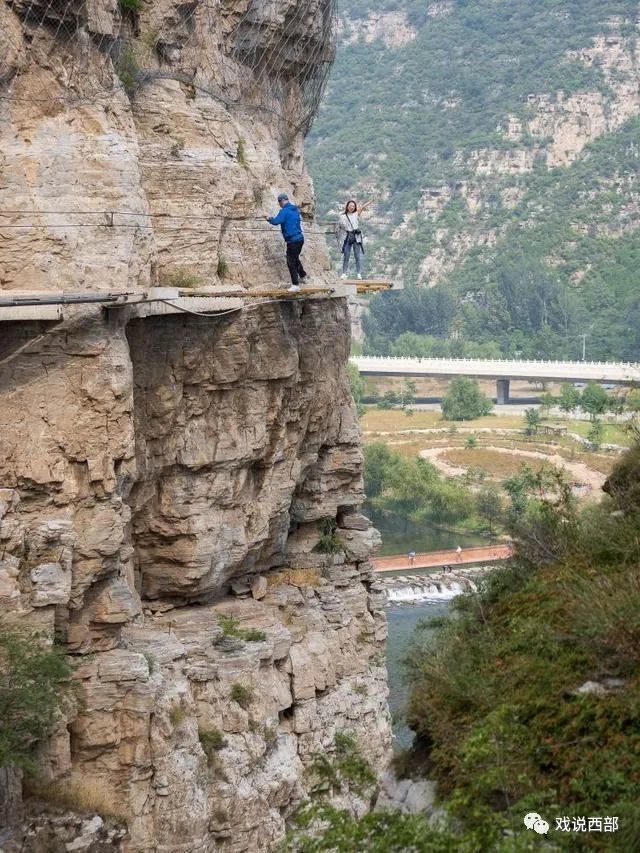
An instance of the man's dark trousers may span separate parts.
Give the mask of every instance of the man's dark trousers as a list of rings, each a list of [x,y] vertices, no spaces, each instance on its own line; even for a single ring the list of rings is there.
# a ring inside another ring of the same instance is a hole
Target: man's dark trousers
[[[292,242],[286,243],[286,253],[287,265],[290,273],[292,284],[298,286],[300,278],[306,278],[306,273],[300,261],[300,254],[304,244],[304,240]]]

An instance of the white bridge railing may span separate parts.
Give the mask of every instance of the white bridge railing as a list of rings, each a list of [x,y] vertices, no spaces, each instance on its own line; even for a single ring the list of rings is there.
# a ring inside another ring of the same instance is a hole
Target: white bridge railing
[[[633,383],[640,382],[640,363],[525,360],[450,358],[363,357],[351,357],[351,362],[356,365],[361,373],[400,375],[451,376],[462,375],[500,379],[520,378],[533,379],[550,379],[607,381],[617,383]]]

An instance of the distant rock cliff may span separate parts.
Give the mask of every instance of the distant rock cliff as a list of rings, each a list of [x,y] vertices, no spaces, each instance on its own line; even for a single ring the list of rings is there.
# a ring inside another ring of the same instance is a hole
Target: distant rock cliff
[[[335,211],[350,197],[376,200],[367,219],[367,267],[372,273],[404,277],[405,283],[432,286],[441,283],[459,294],[497,282],[496,258],[517,252],[523,229],[549,233],[531,235],[527,251],[555,271],[569,294],[588,272],[593,279],[610,274],[612,255],[626,266],[624,245],[606,245],[600,255],[582,248],[565,268],[562,263],[589,228],[591,237],[617,238],[637,230],[640,195],[637,184],[638,122],[640,115],[640,56],[638,52],[639,2],[554,0],[542,6],[522,0],[463,2],[459,0],[422,4],[401,0],[390,13],[381,13],[377,3],[347,2],[341,5],[338,55],[321,115],[312,132],[308,151],[322,211]],[[590,293],[586,313],[593,314]]]
[[[74,702],[40,756],[39,789],[49,810],[37,818],[13,808],[12,827],[0,835],[5,850],[167,851],[268,850],[282,837],[287,819],[309,791],[307,769],[314,753],[333,750],[335,732],[353,731],[365,755],[381,773],[388,759],[390,732],[384,659],[386,627],[382,596],[367,559],[379,536],[357,510],[362,498],[360,431],[345,369],[349,348],[349,322],[344,299],[259,305],[222,317],[164,316],[136,320],[121,309],[66,307],[58,325],[30,321],[0,323],[0,618],[4,626],[32,629],[63,642],[76,663]],[[134,22],[108,1],[87,3],[72,21],[36,4],[2,4],[4,100],[0,101],[3,170],[0,280],[3,289],[128,291],[193,275],[203,284],[230,281],[247,288],[286,281],[280,235],[255,219],[274,210],[275,189],[290,190],[307,218],[307,264],[321,282],[329,266],[323,239],[313,226],[313,191],[302,161],[302,131],[289,120],[306,112],[294,62],[286,81],[288,111],[268,110],[275,83],[261,90],[260,72],[248,68],[229,41],[240,18],[264,51],[301,26],[301,43],[322,63],[323,3],[287,4],[274,18],[271,6],[229,2],[202,19],[193,3],[189,26],[210,43],[204,71],[193,53],[192,82],[183,80],[187,61],[180,40],[185,4],[142,5]],[[123,25],[154,31],[156,71],[180,66],[175,76],[140,75],[130,97],[123,89],[103,38],[116,41]],[[66,805],[108,816],[113,825],[72,816],[46,817],[60,791]],[[223,66],[229,104],[203,83]],[[70,75],[70,58],[82,50],[86,65],[81,76]],[[319,542],[331,519],[332,554]]]

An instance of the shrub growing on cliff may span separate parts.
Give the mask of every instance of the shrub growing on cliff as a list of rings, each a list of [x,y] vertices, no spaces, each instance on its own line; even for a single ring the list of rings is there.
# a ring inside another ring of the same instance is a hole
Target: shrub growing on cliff
[[[182,722],[186,719],[187,714],[185,709],[179,701],[178,703],[173,704],[169,710],[169,719],[171,723],[174,727],[180,726]]]
[[[251,687],[244,685],[238,682],[234,682],[231,687],[230,696],[232,700],[246,710],[253,700],[254,695],[253,690]]]
[[[320,530],[320,538],[312,550],[316,552],[330,555],[338,553],[344,548],[336,532],[337,528],[337,523],[335,519],[331,518],[326,518],[321,520],[319,524]]]
[[[334,749],[333,753],[323,752],[316,753],[312,756],[311,770],[314,780],[312,791],[315,795],[323,795],[334,796],[339,793],[350,791],[362,796],[370,792],[376,782],[376,776],[370,765],[362,755],[356,740],[352,734],[347,732],[336,732],[334,739]]]
[[[126,47],[121,52],[116,65],[116,70],[119,78],[128,96],[132,96],[138,88],[141,70],[135,51],[130,47]]]
[[[357,850],[373,853],[405,853],[410,850],[419,853],[457,853],[471,848],[462,844],[460,838],[432,829],[423,815],[409,815],[396,811],[369,812],[359,818],[351,810],[338,808],[330,801],[336,794],[353,793],[364,799],[371,798],[375,790],[376,776],[371,766],[362,755],[354,736],[347,732],[337,732],[334,739],[334,751],[317,753],[312,756],[311,771],[314,778],[311,802],[304,804],[294,815],[292,827],[279,850],[306,853],[325,851],[333,853],[352,853]]]
[[[71,674],[71,666],[59,648],[45,648],[37,635],[4,630],[0,634],[0,767],[14,765],[28,769],[33,767],[34,754],[39,743],[52,733],[64,703],[65,693],[61,684]]]
[[[118,0],[118,5],[122,14],[133,14],[139,11],[141,7],[141,0]]]
[[[238,620],[231,616],[220,614],[218,617],[218,622],[225,637],[234,637],[249,642],[264,642],[267,638],[267,634],[263,631],[258,629],[252,628],[245,629],[241,628]]]
[[[198,728],[198,737],[203,750],[209,759],[212,754],[226,747],[227,743],[221,730],[216,728],[208,729]]]

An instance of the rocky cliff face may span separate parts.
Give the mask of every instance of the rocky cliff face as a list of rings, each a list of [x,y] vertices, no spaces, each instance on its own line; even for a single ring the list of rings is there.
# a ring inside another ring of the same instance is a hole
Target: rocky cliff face
[[[209,285],[222,278],[248,287],[282,282],[287,276],[279,245],[263,217],[274,213],[276,191],[291,191],[308,221],[306,255],[311,269],[321,279],[328,268],[323,237],[312,225],[314,202],[312,188],[302,162],[302,131],[308,123],[330,55],[331,3],[326,0],[292,0],[276,6],[248,0],[225,0],[216,11],[204,2],[116,3],[106,0],[93,0],[68,7],[36,2],[2,3],[0,14],[5,34],[0,45],[0,82],[3,86],[2,113],[2,223],[13,239],[3,247],[0,278],[5,287],[31,289],[74,288],[112,290],[140,287],[190,275]]]
[[[41,755],[38,792],[50,810],[53,802],[110,817],[114,827],[72,817],[26,818],[1,835],[5,850],[268,851],[283,835],[286,820],[309,790],[308,768],[314,753],[332,750],[335,732],[352,731],[377,770],[386,764],[390,739],[383,654],[387,622],[368,560],[378,536],[356,509],[362,498],[360,436],[346,374],[350,324],[343,299],[264,304],[222,317],[167,316],[135,320],[119,309],[65,308],[62,323],[2,322],[0,330],[0,614],[3,624],[41,631],[64,642],[74,661],[74,701]],[[179,64],[179,75],[142,79],[131,98],[124,92],[100,38],[126,24],[115,5],[88,3],[78,21],[45,21],[19,4],[1,5],[8,45],[1,57],[7,98],[1,102],[3,174],[0,205],[10,238],[1,243],[0,278],[4,289],[129,290],[189,275],[208,285],[224,278],[249,288],[284,281],[281,239],[252,218],[273,210],[275,189],[291,190],[308,219],[307,265],[321,280],[329,266],[323,240],[314,236],[312,189],[301,159],[301,133],[289,121],[302,95],[293,64],[287,90],[291,111],[281,114],[256,109],[239,93],[240,82],[263,106],[275,91],[273,82],[261,92],[261,80],[227,44],[236,19],[266,52],[279,42],[301,4],[291,3],[278,18],[228,2],[206,19],[189,19],[212,49],[184,82],[185,56],[193,42],[181,42],[182,4],[153,6],[157,71]],[[236,100],[224,104],[202,81],[217,63],[236,84]],[[69,81],[69,55],[85,50],[87,73]],[[321,4],[317,5],[295,21],[312,39]],[[40,100],[43,81],[61,98]],[[131,26],[150,26],[143,9]]]

